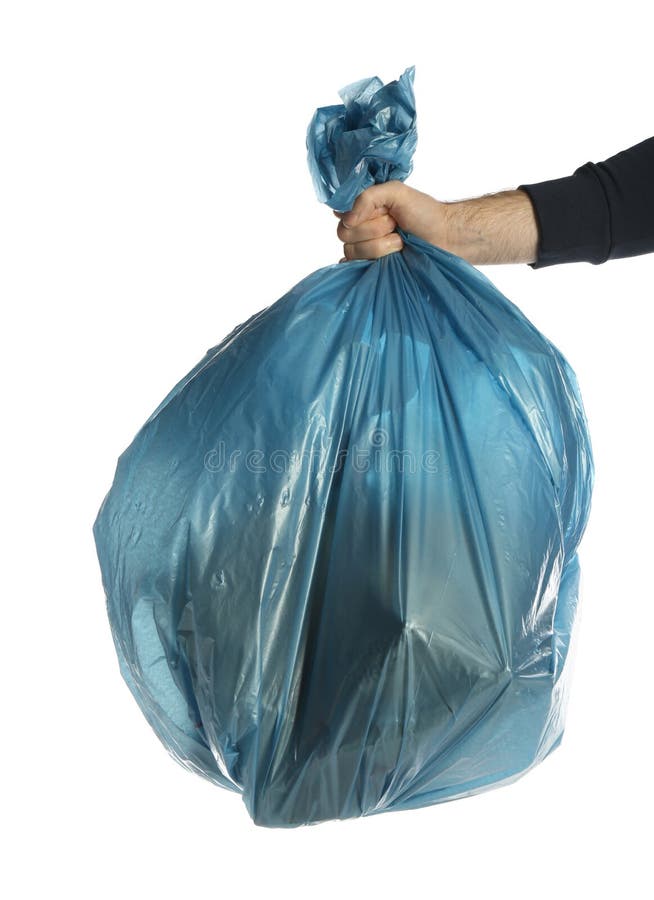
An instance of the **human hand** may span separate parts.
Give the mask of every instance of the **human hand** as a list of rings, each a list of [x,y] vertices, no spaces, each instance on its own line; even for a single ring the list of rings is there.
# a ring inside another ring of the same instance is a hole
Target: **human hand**
[[[435,245],[444,246],[446,242],[446,205],[427,194],[416,190],[397,180],[371,186],[362,192],[356,199],[351,210],[345,213],[335,211],[335,215],[340,218],[336,236],[344,243],[344,257],[339,261],[343,262],[354,259],[374,259],[402,249],[404,245],[400,236],[394,229],[398,227]]]

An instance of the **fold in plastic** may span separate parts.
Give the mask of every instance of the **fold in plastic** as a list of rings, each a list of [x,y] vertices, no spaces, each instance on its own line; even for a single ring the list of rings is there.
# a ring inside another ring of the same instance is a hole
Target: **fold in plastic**
[[[431,805],[513,781],[547,756],[562,740],[569,681],[568,657],[579,593],[578,547],[589,515],[594,461],[576,377],[564,357],[484,275],[461,258],[401,231],[405,248],[381,259],[330,265],[310,275],[214,346],[162,401],[118,460],[114,481],[97,515],[94,531],[119,669],[153,730],[176,761],[219,786],[238,792],[256,825],[286,827]],[[396,82],[363,81],[342,91],[346,104],[317,111],[309,131],[310,160],[320,195],[345,209],[368,183],[410,171],[415,138],[411,68]]]

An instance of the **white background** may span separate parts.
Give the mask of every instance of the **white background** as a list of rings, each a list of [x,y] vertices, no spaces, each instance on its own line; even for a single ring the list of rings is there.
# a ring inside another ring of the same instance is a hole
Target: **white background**
[[[183,770],[166,754],[121,680],[107,621],[91,527],[120,453],[169,388],[236,324],[273,302],[304,276],[342,256],[333,215],[315,199],[306,164],[305,131],[315,107],[339,102],[338,88],[375,73],[387,82],[415,63],[419,142],[410,184],[449,201],[565,175],[587,161],[599,161],[652,135],[651,31],[645,3],[510,3],[277,3],[121,2],[4,2],[0,16],[0,180],[3,403],[3,812],[9,831],[1,877],[8,897],[170,898],[200,896],[508,898],[575,897],[581,890],[638,898],[650,895],[651,809],[652,555],[651,380],[654,255],[596,265],[581,263],[534,271],[525,265],[482,269],[566,355],[577,373],[591,429],[597,473],[591,520],[582,544],[583,598],[568,724],[562,744],[542,765],[511,786],[432,808],[290,830],[256,828],[240,799]]]

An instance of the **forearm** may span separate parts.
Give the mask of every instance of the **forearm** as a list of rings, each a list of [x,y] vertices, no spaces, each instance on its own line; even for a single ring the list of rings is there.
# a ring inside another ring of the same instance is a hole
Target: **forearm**
[[[533,207],[527,193],[521,190],[510,190],[466,200],[443,203],[446,238],[443,244],[447,250],[464,258],[474,265],[513,263],[532,263],[537,259],[538,237],[538,228]]]

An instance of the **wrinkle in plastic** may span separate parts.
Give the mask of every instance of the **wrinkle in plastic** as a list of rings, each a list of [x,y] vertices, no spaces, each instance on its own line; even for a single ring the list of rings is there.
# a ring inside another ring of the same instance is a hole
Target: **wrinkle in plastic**
[[[93,524],[109,619],[122,676],[159,740],[179,763],[216,785],[241,794],[247,811],[257,826],[286,827],[426,806],[512,782],[546,757],[562,740],[569,680],[569,652],[579,597],[578,547],[589,515],[593,478],[591,445],[576,377],[566,359],[486,277],[465,260],[402,231],[405,249],[380,259],[325,266],[232,331],[170,391],[119,458],[113,483]],[[342,104],[317,109],[307,133],[309,164],[318,197],[335,209],[348,210],[361,189],[390,178],[406,179],[417,141],[412,67],[388,86],[373,77],[342,89]]]

